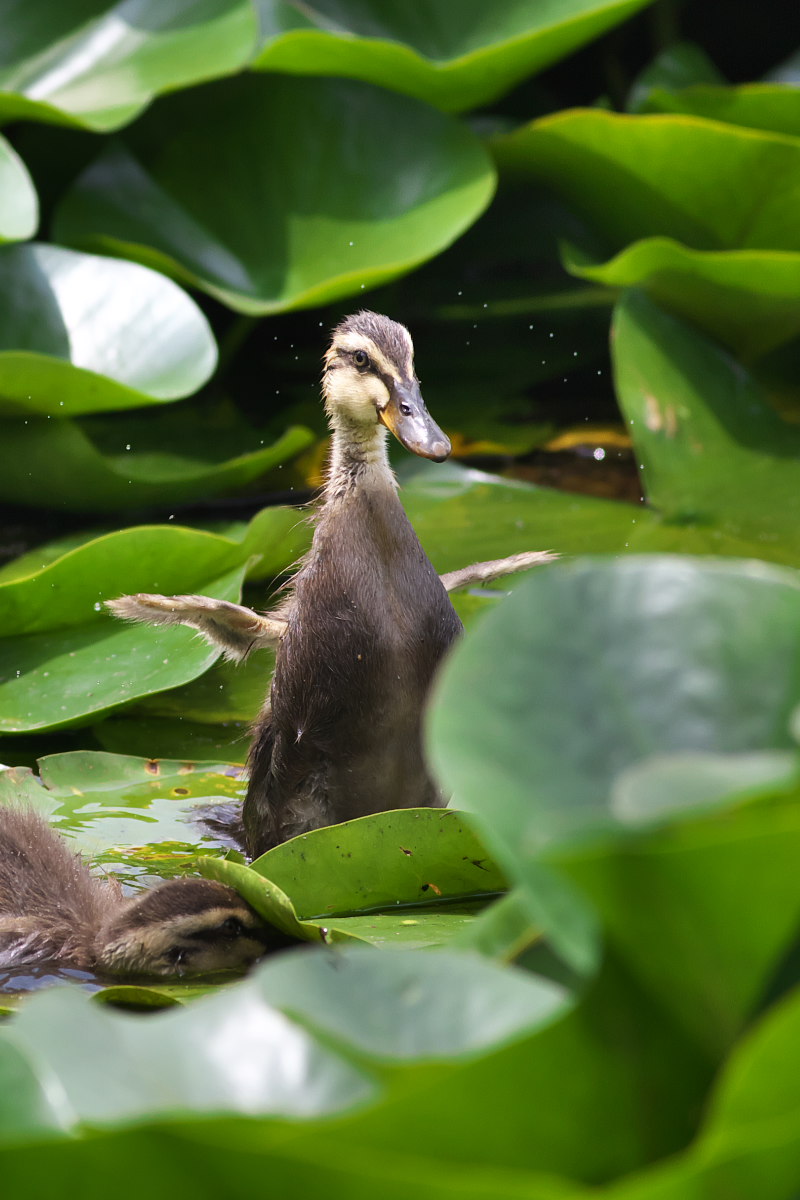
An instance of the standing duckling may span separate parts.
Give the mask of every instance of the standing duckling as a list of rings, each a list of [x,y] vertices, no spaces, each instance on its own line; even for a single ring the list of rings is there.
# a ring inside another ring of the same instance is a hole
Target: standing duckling
[[[270,940],[279,938],[234,890],[216,881],[187,877],[167,881],[136,897],[124,898],[118,880],[97,878],[50,825],[37,814],[26,809],[0,805],[0,968],[8,969],[31,964],[52,963],[109,975],[178,976],[247,967],[263,954]]]
[[[277,660],[269,697],[255,727],[249,759],[250,781],[243,809],[245,848],[253,856],[308,830],[386,809],[436,805],[442,801],[423,758],[421,731],[422,712],[434,671],[462,627],[447,592],[524,570],[555,557],[548,552],[527,552],[437,575],[406,516],[387,457],[387,429],[412,453],[440,462],[449,457],[451,443],[426,410],[415,373],[412,340],[405,327],[381,315],[364,310],[343,320],[335,329],[325,359],[322,389],[332,434],[331,457],[311,548],[294,578],[289,597],[277,612],[264,616],[248,608],[204,596],[137,594],[106,602],[115,616],[159,625],[188,624],[232,659],[242,660],[256,647],[277,646]]]
[[[426,411],[414,369],[412,342],[407,329],[383,316],[363,311],[337,326],[324,362],[323,393],[332,432],[330,465],[310,551],[293,581],[269,701],[257,725],[250,755],[250,779],[243,814],[249,853],[258,854],[298,833],[386,809],[436,805],[440,796],[424,762],[421,737],[421,712],[435,669],[462,626],[444,586],[422,548],[400,502],[386,447],[387,428],[412,452],[441,463],[450,453],[450,442]]]

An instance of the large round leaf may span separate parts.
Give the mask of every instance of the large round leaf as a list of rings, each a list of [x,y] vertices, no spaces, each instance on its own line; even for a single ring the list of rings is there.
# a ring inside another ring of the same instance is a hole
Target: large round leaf
[[[148,1021],[92,1003],[89,997],[62,989],[34,998],[9,1028],[0,1031],[0,1048],[9,1043],[23,1053],[42,1090],[58,1087],[65,1124],[113,1125],[146,1118],[220,1112],[275,1113],[297,1117],[334,1112],[374,1097],[377,1088],[365,1071],[348,1064],[304,1029],[265,1002],[252,986],[205,999],[191,1006],[155,1015]],[[41,1120],[41,1100],[33,1109]]]
[[[647,96],[645,107],[654,111],[679,113],[800,138],[800,91],[795,85],[762,83],[755,83],[734,87],[716,86],[700,84],[676,90],[664,87],[654,87]]]
[[[710,251],[692,250],[668,238],[649,238],[634,243],[606,262],[596,263],[570,250],[565,264],[572,273],[597,282],[618,287],[641,286],[664,307],[694,322],[735,350],[740,358],[752,360],[800,334],[800,306],[796,303],[800,285],[800,253],[774,250]]]
[[[800,563],[800,429],[778,416],[763,391],[734,358],[685,322],[663,311],[645,295],[634,290],[624,296],[614,315],[613,356],[617,393],[633,439],[649,498],[671,520],[695,522],[721,534],[750,538],[758,555],[769,556],[780,546],[791,554],[790,561]]]
[[[796,219],[800,180],[800,140],[685,116],[629,116],[604,111],[575,109],[539,119],[515,132],[494,138],[493,147],[500,164],[507,171],[532,176],[549,184],[606,237],[614,250],[646,236],[665,236],[702,250],[741,249],[800,250],[800,226]]]
[[[140,406],[192,394],[207,380],[216,365],[216,346],[207,322],[194,302],[169,279],[137,264],[84,254],[50,245],[36,244],[0,248],[0,411],[63,415]]]
[[[251,76],[177,96],[163,102],[134,127],[127,142],[108,148],[79,179],[63,202],[56,223],[59,239],[139,258],[188,280],[242,312],[265,313],[328,301],[393,278],[442,250],[472,223],[488,203],[494,187],[494,169],[477,139],[464,127],[421,103],[362,84],[337,81]]]
[[[326,0],[302,7],[279,0],[257,0],[264,42],[252,65],[256,69],[311,75],[336,75],[365,80],[423,99],[449,112],[484,104],[523,79],[563,57],[646,5],[650,0],[570,0],[533,6],[526,0],[495,0],[490,13],[483,0],[423,0],[411,6],[399,0],[368,0]]]
[[[61,0],[56,6],[49,0],[26,0],[25,4],[4,5],[3,24],[7,40],[0,64],[0,114],[5,120],[23,118],[78,125],[98,131],[117,128],[134,119],[157,93],[235,71],[244,63],[254,48],[257,24],[253,7],[245,0],[177,0],[165,5],[159,0]]]
[[[0,733],[26,732],[49,727],[69,725],[147,694],[186,683],[206,671],[219,654],[184,627],[154,628],[115,621],[103,608],[102,600],[137,591],[176,593],[194,591],[232,601],[238,600],[246,564],[261,553],[263,567],[275,576],[296,558],[296,516],[291,510],[271,509],[259,514],[236,539],[175,526],[138,527],[98,537],[63,555],[33,574],[11,579],[0,585]]]
[[[800,699],[800,577],[794,572],[754,563],[710,562],[667,556],[606,560],[585,559],[549,567],[525,581],[458,647],[444,668],[432,709],[429,740],[432,759],[458,806],[479,814],[482,827],[504,843],[507,855],[524,859],[549,846],[620,828],[620,814],[613,808],[613,784],[626,769],[655,755],[705,751],[724,755],[792,748],[788,718]]]
[[[5,139],[0,136],[0,242],[24,240],[34,235],[38,222],[38,199],[31,179],[22,161]]]
[[[0,420],[0,499],[38,506],[45,504],[80,512],[109,512],[151,505],[166,505],[204,499],[240,489],[295,456],[314,440],[310,431],[294,426],[268,446],[250,430],[251,446],[245,447],[244,429],[235,430],[240,436],[233,440],[211,425],[191,425],[192,417],[185,411],[179,413],[184,432],[173,421],[163,430],[155,420],[149,436],[134,437],[124,425],[118,426],[116,452],[105,453],[91,440],[92,429],[67,420],[55,422],[42,418]],[[224,442],[239,441],[240,451],[226,459]],[[48,478],[47,497],[42,496],[41,479]]]

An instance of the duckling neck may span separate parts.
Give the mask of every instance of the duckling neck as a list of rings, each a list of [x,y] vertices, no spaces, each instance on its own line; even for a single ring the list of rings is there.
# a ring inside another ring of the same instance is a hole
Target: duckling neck
[[[332,420],[332,443],[325,494],[325,503],[343,499],[355,489],[390,488],[396,492],[397,485],[388,460],[386,440],[387,429],[379,424],[365,426],[361,423],[351,422],[340,415]]]

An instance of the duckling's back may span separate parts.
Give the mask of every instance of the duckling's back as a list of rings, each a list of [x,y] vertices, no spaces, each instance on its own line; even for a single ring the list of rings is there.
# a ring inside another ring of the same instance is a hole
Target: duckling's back
[[[0,806],[0,967],[59,959],[70,961],[75,967],[87,966],[91,963],[93,933],[116,894],[112,887],[92,877],[80,859],[48,824],[34,812],[10,806]]]

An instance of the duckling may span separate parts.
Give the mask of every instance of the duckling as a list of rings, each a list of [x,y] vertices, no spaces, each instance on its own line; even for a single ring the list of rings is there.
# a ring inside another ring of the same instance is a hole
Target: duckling
[[[186,877],[169,880],[134,898],[124,898],[118,880],[97,878],[48,823],[33,811],[4,805],[0,809],[0,968],[6,969],[29,964],[51,962],[108,975],[179,976],[248,966],[263,954],[272,936],[268,926],[233,889],[215,881]]]
[[[325,358],[323,393],[332,433],[330,462],[310,551],[292,582],[291,597],[285,609],[286,629],[278,648],[270,698],[257,725],[249,758],[250,779],[243,810],[247,850],[256,855],[301,832],[386,809],[438,805],[442,798],[427,769],[422,752],[421,718],[424,701],[439,660],[463,628],[441,581],[424,552],[400,502],[387,454],[386,433],[389,429],[408,450],[440,463],[450,454],[450,442],[426,410],[414,369],[412,340],[405,327],[375,313],[361,312],[344,320],[335,330]]]
[[[163,625],[187,624],[220,648],[227,657],[241,660],[254,648],[278,646],[270,693],[255,727],[249,759],[250,779],[243,810],[246,849],[253,856],[311,829],[387,809],[437,805],[444,802],[424,763],[420,715],[439,660],[463,628],[447,594],[451,590],[528,568],[555,556],[547,552],[533,552],[473,565],[439,577],[424,552],[400,502],[385,448],[387,429],[411,452],[440,463],[450,455],[450,442],[425,408],[414,366],[413,344],[406,328],[384,316],[364,310],[344,319],[334,330],[324,362],[322,390],[332,434],[331,455],[311,548],[293,579],[288,599],[276,612],[262,616],[245,607],[198,596],[133,595],[106,602],[116,616]]]

